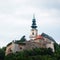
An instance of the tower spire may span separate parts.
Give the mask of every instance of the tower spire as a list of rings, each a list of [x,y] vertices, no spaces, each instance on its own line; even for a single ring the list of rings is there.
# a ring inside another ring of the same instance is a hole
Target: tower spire
[[[33,13],[32,25],[31,27],[33,28],[37,28],[36,23],[35,15]]]
[[[35,19],[35,14],[33,14],[33,19]]]
[[[35,16],[33,13],[32,25],[31,27],[32,29],[31,30],[30,39],[33,41],[38,34],[38,30],[35,28],[37,28]]]

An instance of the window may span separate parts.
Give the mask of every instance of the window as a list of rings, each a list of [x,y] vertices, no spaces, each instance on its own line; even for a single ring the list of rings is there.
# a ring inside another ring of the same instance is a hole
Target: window
[[[32,35],[34,35],[34,32],[32,32]]]
[[[8,51],[11,52],[12,52],[11,48],[9,48]]]
[[[22,47],[19,48],[22,49]]]

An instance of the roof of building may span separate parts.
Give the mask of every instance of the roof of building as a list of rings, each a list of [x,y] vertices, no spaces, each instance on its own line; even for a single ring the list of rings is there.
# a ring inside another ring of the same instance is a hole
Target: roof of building
[[[54,42],[56,42],[52,37],[44,33],[42,33],[41,36],[42,36],[49,39],[50,40]]]
[[[42,39],[44,38],[40,35],[37,35],[36,39],[35,37],[35,40],[40,39],[44,40]]]
[[[24,42],[20,42],[20,40],[18,40],[13,42],[16,44],[23,45],[27,44]],[[9,46],[13,43],[11,41],[9,44],[6,45]]]
[[[34,15],[33,14],[32,25],[31,27],[33,28],[37,28],[36,24],[36,20]]]

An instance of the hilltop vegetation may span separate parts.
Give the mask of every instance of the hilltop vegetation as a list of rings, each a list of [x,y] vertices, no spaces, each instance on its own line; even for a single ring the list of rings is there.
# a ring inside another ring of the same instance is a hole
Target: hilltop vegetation
[[[54,51],[53,53],[51,48],[46,49],[48,48],[35,48],[32,50],[26,50],[14,53],[8,54],[10,55],[5,56],[5,53],[6,47],[0,48],[0,60],[60,60],[60,44],[59,46],[56,42],[54,43],[55,53]],[[15,41],[16,43],[20,43],[26,41],[26,40],[24,35],[20,40]],[[46,38],[47,36],[43,34]],[[49,35],[48,37],[50,38]],[[8,43],[8,45],[9,45],[9,44]]]
[[[13,53],[6,56],[5,55],[5,50],[6,48],[5,47],[1,48],[0,49],[0,60],[54,60],[52,59],[56,60],[60,60],[60,44],[59,46],[56,42],[54,45],[55,49],[55,52],[52,52],[52,49],[48,48],[49,49],[43,48],[36,48],[32,50],[27,50],[19,52],[17,52],[13,54]]]

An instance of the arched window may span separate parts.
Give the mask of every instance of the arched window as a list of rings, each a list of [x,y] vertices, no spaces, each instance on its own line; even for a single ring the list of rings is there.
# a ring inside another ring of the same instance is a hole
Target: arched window
[[[32,35],[34,35],[34,32],[32,32]]]
[[[19,48],[22,49],[22,47]]]

